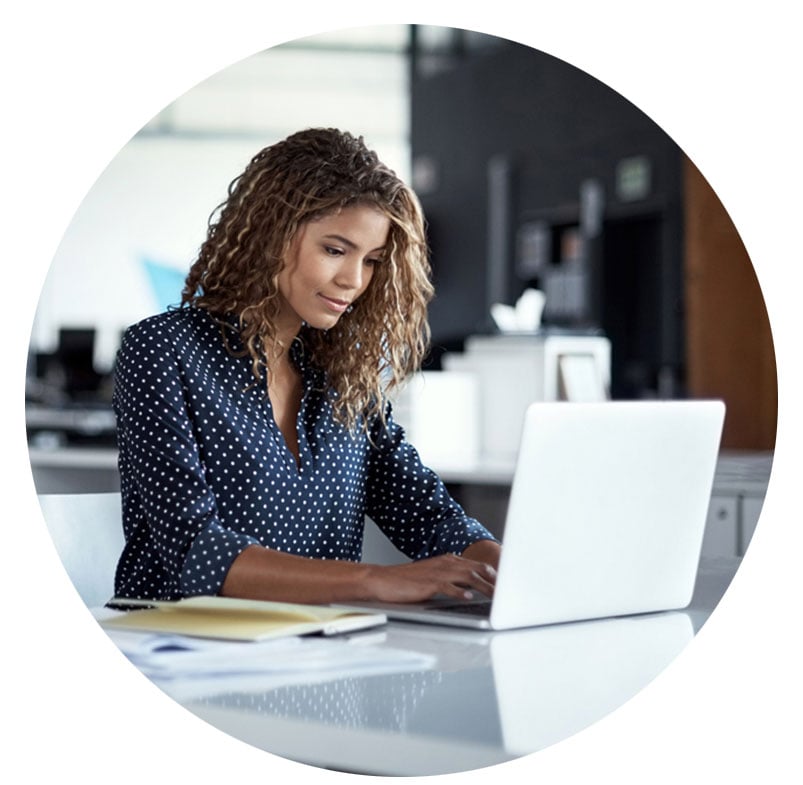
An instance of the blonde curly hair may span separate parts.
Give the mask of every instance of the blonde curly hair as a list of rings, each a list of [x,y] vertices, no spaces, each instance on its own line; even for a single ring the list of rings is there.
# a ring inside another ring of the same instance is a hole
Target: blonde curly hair
[[[250,354],[254,376],[259,381],[267,346],[277,347],[275,323],[282,302],[277,281],[292,243],[302,225],[351,206],[371,206],[390,219],[385,261],[377,266],[367,289],[331,330],[304,330],[305,348],[314,365],[326,373],[336,419],[351,429],[376,417],[384,418],[386,395],[417,370],[427,350],[430,336],[426,315],[433,292],[423,216],[417,197],[365,144],[362,138],[334,129],[308,129],[261,150],[228,188],[228,197],[210,216],[207,237],[186,279],[180,305],[201,307],[219,318],[225,341],[225,317],[236,316],[245,353]]]

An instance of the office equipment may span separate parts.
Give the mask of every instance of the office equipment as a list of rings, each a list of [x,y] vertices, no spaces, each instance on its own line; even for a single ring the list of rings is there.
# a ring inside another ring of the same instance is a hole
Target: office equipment
[[[540,401],[556,401],[567,398],[577,387],[570,384],[577,376],[576,372],[567,380],[561,377],[561,364],[568,364],[573,357],[580,356],[589,363],[579,369],[593,367],[594,387],[597,397],[606,398],[611,384],[611,342],[603,335],[556,331],[545,331],[537,334],[473,336],[466,340],[464,353],[446,353],[442,360],[445,371],[475,374],[479,391],[479,453],[485,459],[496,461],[514,461],[518,449],[525,412],[530,403]]]
[[[137,609],[102,620],[101,625],[108,629],[118,629],[159,632],[196,637],[248,641],[261,641],[284,637],[315,634],[334,635],[382,625],[388,620],[383,613],[338,610],[330,607],[220,597],[196,596],[173,601],[141,601],[115,598],[110,604],[122,608],[128,606]]]
[[[407,439],[413,444],[426,465],[452,469],[469,469],[478,463],[480,452],[480,433],[479,422],[480,412],[478,380],[474,374],[453,371],[420,371],[408,380],[393,400],[393,413],[395,421],[404,428]]]
[[[82,328],[71,328],[61,327],[59,331],[58,345],[54,359],[58,364],[62,377],[64,391],[72,401],[90,397],[97,392],[101,378],[95,369],[94,359],[95,353],[96,329],[92,327]]]
[[[476,613],[464,603],[446,600],[414,605],[358,603],[354,607],[371,607],[399,619],[490,629],[503,629],[683,608],[691,599],[702,543],[724,417],[724,403],[717,401],[533,403],[527,412],[505,526],[504,546],[493,600]]]
[[[603,401],[609,398],[609,392],[606,388],[603,379],[593,355],[576,353],[560,356],[558,362],[559,367],[560,399],[575,402],[582,402]]]
[[[74,446],[83,451],[94,449],[112,448],[116,446],[116,418],[110,404],[101,402],[93,403],[83,403],[65,402],[55,406],[45,406],[30,401],[26,403],[25,419],[29,445],[34,449],[38,448],[46,450],[67,449]]]

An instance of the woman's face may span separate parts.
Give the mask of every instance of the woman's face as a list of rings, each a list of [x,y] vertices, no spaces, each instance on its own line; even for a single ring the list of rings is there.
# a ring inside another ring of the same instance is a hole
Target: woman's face
[[[302,225],[293,241],[290,251],[278,279],[281,307],[277,326],[280,332],[296,334],[304,322],[317,329],[332,328],[346,310],[367,288],[373,275],[375,265],[383,260],[390,226],[389,219],[373,207],[361,205],[346,208]]]

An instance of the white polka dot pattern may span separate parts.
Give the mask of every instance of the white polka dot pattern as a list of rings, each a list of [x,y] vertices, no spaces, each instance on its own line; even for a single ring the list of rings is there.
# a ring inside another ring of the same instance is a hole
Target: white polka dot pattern
[[[148,318],[127,330],[118,354],[115,376],[114,406],[117,418],[125,548],[118,564],[115,589],[117,596],[174,599],[182,596],[218,594],[230,565],[243,549],[253,544],[308,557],[360,561],[365,515],[370,516],[404,554],[417,559],[449,552],[460,553],[474,541],[494,538],[451,499],[439,478],[424,466],[389,413],[387,429],[378,420],[369,427],[371,439],[362,431],[355,435],[335,422],[323,374],[305,362],[302,336],[294,344],[291,354],[304,379],[304,395],[297,423],[300,465],[296,462],[275,422],[264,380],[254,385],[250,355],[242,356],[234,319],[227,349],[213,317],[198,308],[183,308]]]

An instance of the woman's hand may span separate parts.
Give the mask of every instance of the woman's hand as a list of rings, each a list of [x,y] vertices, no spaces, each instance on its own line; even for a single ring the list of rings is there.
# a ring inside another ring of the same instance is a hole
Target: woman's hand
[[[487,596],[492,597],[496,578],[496,571],[490,564],[451,554],[447,554],[401,565],[389,566],[372,565],[366,577],[365,587],[371,600],[400,603],[417,602],[429,599],[438,594],[458,599],[471,599],[473,591],[478,591]]]
[[[463,551],[462,557],[483,562],[490,565],[497,571],[501,555],[501,547],[498,542],[491,540],[479,540],[470,545]]]

